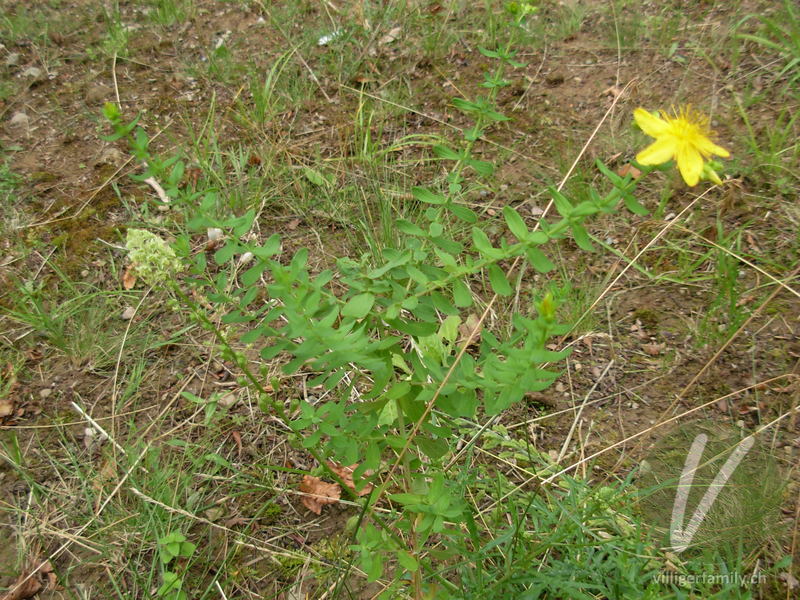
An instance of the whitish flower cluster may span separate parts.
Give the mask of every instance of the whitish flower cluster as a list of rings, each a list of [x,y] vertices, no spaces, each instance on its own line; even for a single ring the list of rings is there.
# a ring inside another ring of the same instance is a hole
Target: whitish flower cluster
[[[158,236],[148,231],[139,229],[127,229],[126,245],[134,274],[148,284],[153,286],[173,279],[183,268],[181,263],[170,246]]]

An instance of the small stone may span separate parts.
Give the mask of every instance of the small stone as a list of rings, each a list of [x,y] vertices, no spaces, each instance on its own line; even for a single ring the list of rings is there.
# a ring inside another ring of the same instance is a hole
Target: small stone
[[[49,397],[52,393],[54,391],[50,388],[45,388],[41,390],[40,389],[39,395],[41,399],[45,399]]]
[[[220,397],[217,404],[225,408],[230,408],[236,404],[238,400],[238,396],[234,392],[230,392]]]
[[[11,53],[7,55],[5,61],[5,65],[9,67],[17,66],[19,63],[20,57],[19,53]]]
[[[104,165],[116,166],[122,163],[124,159],[122,152],[113,146],[109,146],[102,151],[95,166]]]
[[[121,315],[121,319],[126,320],[131,320],[134,316],[136,312],[136,311],[133,307],[129,306],[125,308],[125,309]]]
[[[9,127],[21,134],[27,136],[30,131],[30,120],[27,114],[18,110],[12,116],[9,122]]]
[[[22,72],[22,77],[31,79],[37,81],[42,79],[42,70],[36,67],[29,67]]]

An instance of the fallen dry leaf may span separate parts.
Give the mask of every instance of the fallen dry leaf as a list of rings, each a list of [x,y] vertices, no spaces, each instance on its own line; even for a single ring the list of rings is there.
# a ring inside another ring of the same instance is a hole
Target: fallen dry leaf
[[[305,475],[298,489],[304,494],[301,499],[303,505],[315,514],[320,515],[324,505],[337,503],[341,496],[341,489],[339,485],[327,483],[316,477]]]
[[[460,345],[464,343],[469,337],[473,330],[477,328],[477,330],[471,340],[471,344],[476,344],[480,342],[481,332],[483,326],[478,315],[474,313],[470,313],[462,324],[458,326],[459,334],[459,338],[457,342]]]
[[[122,277],[122,282],[124,289],[129,290],[135,286],[137,279],[133,272],[133,265],[128,265],[125,270]]]
[[[395,27],[388,32],[378,41],[379,45],[384,45],[389,44],[395,41],[399,37],[402,30],[401,27]]]
[[[622,94],[623,90],[617,86],[610,86],[603,91],[600,95],[607,95],[613,98],[617,98]]]
[[[629,163],[627,163],[621,167],[617,170],[617,174],[621,177],[624,177],[630,174],[633,179],[637,179],[642,175],[641,171]]]
[[[338,475],[351,490],[356,491],[353,476],[354,470],[358,467],[358,463],[348,466],[343,466],[329,461],[328,464],[332,471]],[[373,488],[373,484],[366,484],[361,490],[357,492],[357,496],[363,496],[369,494]]]
[[[8,416],[13,414],[14,410],[14,405],[13,401],[10,396],[5,396],[7,397],[0,398],[0,419]]]
[[[664,343],[659,344],[655,343],[651,343],[649,344],[642,344],[641,347],[644,352],[651,356],[657,356],[661,354],[667,345]]]
[[[18,578],[16,583],[12,585],[10,591],[5,594],[0,600],[26,600],[36,595],[43,587],[36,574],[30,575],[23,571]]]
[[[49,561],[45,561],[41,568],[39,572],[42,576],[47,578],[45,589],[51,590],[55,590],[57,586],[57,578],[53,568]]]

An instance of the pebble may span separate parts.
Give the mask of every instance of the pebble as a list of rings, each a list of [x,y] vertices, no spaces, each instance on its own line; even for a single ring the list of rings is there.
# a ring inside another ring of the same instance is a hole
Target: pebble
[[[9,67],[17,66],[19,63],[20,57],[19,53],[11,53],[7,55],[5,61],[5,65]]]
[[[30,133],[30,120],[27,114],[18,110],[12,116],[9,122],[9,127],[26,136]]]
[[[219,398],[218,403],[221,406],[225,408],[230,408],[238,402],[238,398],[237,394],[233,392],[230,392]]]
[[[42,79],[42,70],[36,67],[29,67],[22,72],[22,77],[31,79],[37,81]]]
[[[45,399],[49,397],[52,393],[54,391],[50,388],[45,388],[41,390],[40,389],[39,395],[41,399]]]
[[[121,319],[126,320],[131,320],[135,314],[136,310],[131,306],[127,306],[121,315]]]
[[[124,159],[123,153],[113,146],[109,146],[102,151],[96,165],[107,165],[116,166],[122,163]]]

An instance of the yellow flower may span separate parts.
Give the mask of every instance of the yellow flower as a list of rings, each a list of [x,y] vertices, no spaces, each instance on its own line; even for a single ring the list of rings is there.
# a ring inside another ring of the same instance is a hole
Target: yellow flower
[[[709,128],[708,118],[686,106],[672,116],[662,113],[663,117],[656,116],[642,108],[637,108],[634,112],[635,121],[644,133],[657,140],[636,156],[636,161],[644,165],[656,165],[664,163],[674,158],[677,162],[679,170],[686,183],[690,186],[696,185],[707,170],[704,163],[713,155],[726,157],[730,155],[727,150],[715,144],[709,139],[713,132]],[[716,183],[720,180],[712,170],[714,177],[707,177]]]

